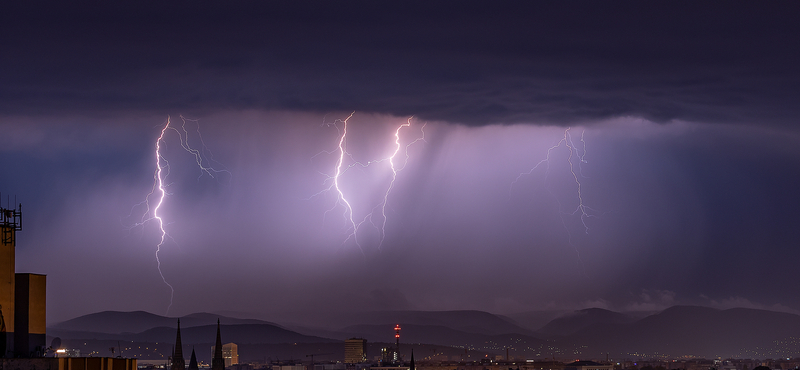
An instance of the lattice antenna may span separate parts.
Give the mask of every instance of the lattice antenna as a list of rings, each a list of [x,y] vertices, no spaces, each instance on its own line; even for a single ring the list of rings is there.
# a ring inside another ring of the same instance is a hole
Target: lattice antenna
[[[16,232],[22,230],[22,215],[21,204],[17,203],[16,196],[13,205],[10,201],[10,196],[7,196],[7,207],[0,207],[0,242],[4,245],[15,245],[15,240]]]

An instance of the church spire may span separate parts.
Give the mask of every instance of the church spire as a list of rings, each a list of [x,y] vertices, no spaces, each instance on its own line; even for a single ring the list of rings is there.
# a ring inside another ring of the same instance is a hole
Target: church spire
[[[222,347],[220,331],[220,322],[218,318],[216,340],[212,362],[211,370],[225,370],[225,364],[224,359],[222,353]]]
[[[415,370],[415,364],[413,348],[412,349],[411,354],[410,365],[409,370]]]
[[[197,370],[199,369],[198,364],[196,357],[194,348],[192,348],[191,358],[189,363],[188,370]]]
[[[182,348],[180,329],[180,321],[178,318],[178,323],[176,340],[173,355],[173,359],[172,363],[171,370],[185,370],[185,361],[183,357]]]

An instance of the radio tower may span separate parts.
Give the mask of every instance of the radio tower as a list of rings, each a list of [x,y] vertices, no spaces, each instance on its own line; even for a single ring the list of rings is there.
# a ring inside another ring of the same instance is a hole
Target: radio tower
[[[12,247],[12,252],[15,245],[16,232],[22,230],[22,217],[21,204],[16,203],[16,196],[14,205],[8,204],[8,208],[0,207],[0,227],[2,236],[1,241],[2,245]],[[13,265],[14,262],[13,253],[10,261]],[[12,268],[10,273],[14,274],[14,269]],[[10,196],[7,202],[10,203]]]
[[[399,352],[399,344],[400,332],[401,328],[400,328],[399,324],[394,328],[396,335],[395,333],[396,343],[396,350],[399,357],[400,350]]]

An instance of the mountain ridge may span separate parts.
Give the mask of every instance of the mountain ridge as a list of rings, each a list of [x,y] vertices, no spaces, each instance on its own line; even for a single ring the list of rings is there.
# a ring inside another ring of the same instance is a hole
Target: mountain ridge
[[[710,358],[723,357],[765,358],[773,354],[785,357],[780,343],[797,337],[800,332],[800,315],[790,313],[748,308],[717,309],[699,306],[674,306],[639,319],[630,314],[595,308],[574,311],[555,318],[535,332],[517,325],[509,318],[480,311],[395,311],[360,313],[323,313],[316,318],[317,322],[328,320],[329,329],[275,324],[264,320],[231,318],[207,313],[190,314],[180,318],[184,343],[209,342],[218,316],[223,324],[225,340],[247,344],[307,343],[335,343],[351,337],[365,337],[372,343],[394,343],[394,324],[402,325],[401,342],[462,347],[491,352],[501,347],[516,348],[516,355],[532,358],[543,355],[545,346],[551,354],[578,354],[584,357],[604,358],[608,353],[625,358],[642,355],[694,356]],[[116,340],[164,343],[174,342],[177,319],[139,311],[130,312],[106,311],[58,323],[48,328],[48,335],[74,339]],[[111,320],[125,322],[104,327]],[[124,331],[134,328],[140,332]]]
[[[181,320],[182,328],[215,324],[218,318],[221,324],[231,325],[242,324],[268,324],[280,327],[280,325],[263,320],[234,318],[202,312],[189,314],[179,317],[167,317],[143,311],[102,311],[95,313],[84,315],[48,326],[48,329],[94,332],[112,334],[131,333],[139,333],[146,330],[158,327],[177,327],[177,320]]]

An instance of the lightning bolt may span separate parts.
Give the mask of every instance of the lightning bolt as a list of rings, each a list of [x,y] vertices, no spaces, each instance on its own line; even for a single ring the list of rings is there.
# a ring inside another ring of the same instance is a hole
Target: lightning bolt
[[[221,173],[231,174],[226,170],[218,170],[204,163],[211,161],[216,162],[210,154],[200,134],[198,125],[196,131],[202,144],[201,149],[194,149],[188,142],[189,135],[186,126],[186,121],[197,122],[197,120],[189,120],[180,115],[183,122],[179,130],[171,125],[170,117],[168,117],[154,145],[155,168],[153,176],[153,184],[151,190],[145,197],[144,201],[134,206],[134,210],[138,206],[144,205],[145,209],[139,221],[128,228],[132,229],[153,222],[158,226],[160,235],[155,254],[158,272],[164,283],[170,290],[170,301],[166,311],[168,315],[174,300],[174,288],[166,279],[162,270],[159,255],[168,237],[174,241],[166,231],[165,223],[159,212],[167,196],[171,194],[166,190],[169,185],[165,182],[170,173],[170,163],[162,153],[162,145],[167,146],[166,135],[170,130],[177,133],[181,147],[186,151],[194,156],[201,173],[198,179],[205,175],[215,178]],[[155,198],[155,206],[151,205],[151,198]]]
[[[183,122],[181,126],[183,132],[183,136],[175,128],[171,128],[177,132],[178,132],[182,148],[194,156],[197,164],[201,171],[201,172],[197,179],[201,179],[204,173],[212,178],[216,178],[219,174],[224,173],[230,176],[232,174],[227,170],[218,170],[204,164],[204,162],[215,162],[218,164],[220,163],[213,159],[213,154],[209,151],[199,130],[199,120],[193,120],[185,118],[181,115],[180,117]],[[188,142],[189,134],[186,128],[186,122],[188,121],[195,122],[195,132],[200,141],[201,145],[200,150],[191,147]],[[167,126],[170,125],[168,121]]]
[[[349,120],[353,116],[355,112],[352,112],[346,119],[342,121],[342,134],[338,142],[339,158],[337,162],[335,174],[333,177],[333,186],[336,190],[338,194],[338,202],[342,203],[345,207],[344,216],[346,216],[352,226],[352,234],[344,241],[346,242],[351,236],[360,249],[361,245],[358,243],[357,234],[358,228],[361,223],[357,224],[356,223],[353,217],[353,210],[351,204],[346,198],[339,184],[340,177],[346,169],[343,171],[345,156],[353,157],[346,151],[347,124]]]
[[[391,192],[394,188],[398,173],[404,169],[409,160],[408,148],[419,141],[425,141],[424,131],[425,123],[420,128],[420,136],[404,146],[401,142],[400,134],[402,130],[412,126],[411,121],[413,117],[408,118],[406,122],[396,128],[394,134],[394,150],[389,156],[364,162],[358,161],[347,149],[348,121],[355,115],[355,111],[343,120],[336,120],[328,125],[334,125],[339,132],[337,149],[330,151],[323,151],[316,155],[337,153],[338,157],[332,175],[326,175],[325,183],[330,182],[329,187],[312,196],[312,198],[327,192],[334,192],[338,195],[336,201],[330,209],[326,210],[325,215],[340,206],[344,207],[342,215],[347,221],[349,234],[344,240],[343,244],[352,239],[364,254],[364,249],[358,239],[358,231],[364,223],[368,221],[380,232],[380,240],[378,244],[379,250],[385,240],[387,218],[386,209]],[[349,170],[355,167],[365,168],[387,162],[391,173],[389,183],[380,202],[372,207],[370,211],[360,219],[355,218],[352,203],[347,198],[340,184],[341,177]],[[396,160],[401,153],[406,157],[402,166],[398,166]],[[380,212],[380,216],[376,216],[376,212]],[[375,218],[380,220],[376,223]]]
[[[173,303],[174,295],[174,287],[168,283],[163,274],[159,254],[167,236],[166,230],[164,228],[163,219],[158,215],[158,211],[162,205],[167,193],[164,184],[164,179],[169,173],[169,162],[161,154],[161,143],[163,142],[166,131],[169,127],[170,121],[168,117],[167,121],[158,138],[155,145],[156,169],[154,175],[154,183],[153,188],[146,198],[148,201],[148,209],[149,207],[149,198],[156,190],[156,186],[161,195],[158,198],[158,203],[153,210],[152,217],[157,222],[160,232],[160,239],[156,249],[155,255],[159,274],[164,282],[170,289],[170,302],[166,312],[168,313]],[[162,176],[165,169],[167,173]],[[164,166],[161,165],[163,160]]]
[[[576,208],[570,215],[580,214],[580,219],[584,229],[584,231],[587,235],[590,229],[586,223],[586,218],[593,217],[586,211],[590,209],[584,203],[582,193],[582,184],[578,176],[575,171],[573,157],[577,155],[579,162],[579,173],[581,173],[581,177],[583,177],[581,164],[586,163],[585,156],[585,142],[583,136],[585,133],[585,129],[581,135],[581,141],[583,144],[583,154],[576,154],[577,150],[570,133],[571,128],[567,128],[564,133],[563,141],[569,150],[569,156],[567,160],[569,164],[571,174],[577,186],[576,193],[578,201],[578,204]],[[570,143],[566,145],[568,141]]]
[[[400,153],[401,148],[400,137],[400,130],[411,126],[411,119],[414,117],[409,117],[406,123],[398,126],[395,132],[395,150],[388,159],[392,173],[391,180],[384,195],[384,199],[380,206],[381,208],[382,223],[380,228],[381,230],[381,238],[378,247],[380,249],[385,239],[385,227],[387,218],[386,213],[386,206],[388,202],[388,198],[393,188],[397,177],[397,173],[403,169],[407,163],[409,158],[408,151],[409,147],[419,141],[424,141],[424,128],[426,124],[423,124],[420,130],[422,136],[416,139],[405,146],[405,160],[403,167],[396,168],[394,160],[396,156]]]
[[[580,140],[581,148],[575,145],[571,131],[571,128],[566,128],[562,137],[556,144],[548,148],[544,159],[540,160],[537,164],[528,171],[520,173],[511,184],[509,191],[513,190],[514,185],[523,177],[531,175],[539,168],[545,166],[545,172],[544,181],[546,182],[550,173],[550,169],[553,151],[563,146],[568,152],[567,162],[571,176],[576,185],[576,198],[578,203],[576,207],[573,211],[564,211],[562,203],[549,187],[545,187],[558,204],[561,222],[567,234],[569,244],[574,248],[580,262],[583,266],[579,251],[572,241],[572,234],[569,229],[566,218],[568,216],[578,216],[584,229],[584,233],[589,234],[589,228],[586,220],[594,216],[594,210],[586,205],[583,198],[581,178],[585,178],[582,173],[582,164],[588,163],[585,158],[586,154],[586,143],[584,139],[585,129],[581,134]],[[578,169],[576,173],[575,164],[576,160],[578,163]]]

